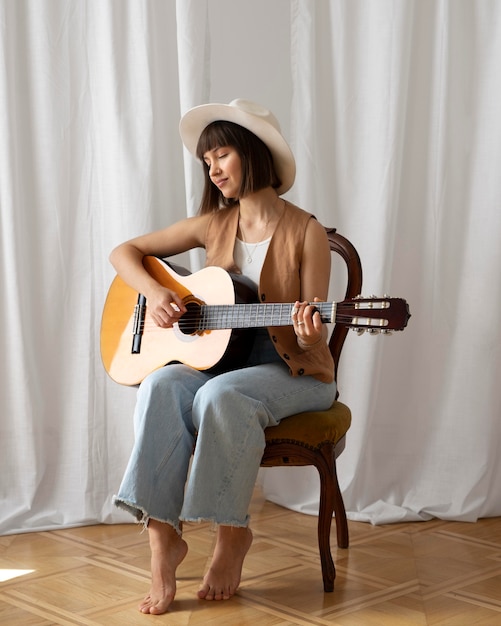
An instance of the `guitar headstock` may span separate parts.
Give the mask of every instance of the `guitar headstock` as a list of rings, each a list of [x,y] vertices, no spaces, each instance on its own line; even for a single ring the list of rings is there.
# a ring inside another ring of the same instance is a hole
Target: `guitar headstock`
[[[360,335],[366,332],[370,334],[390,334],[394,331],[403,331],[411,315],[408,304],[404,298],[393,298],[385,295],[381,297],[373,296],[368,297],[358,296],[352,299],[337,303],[336,321],[349,327]]]

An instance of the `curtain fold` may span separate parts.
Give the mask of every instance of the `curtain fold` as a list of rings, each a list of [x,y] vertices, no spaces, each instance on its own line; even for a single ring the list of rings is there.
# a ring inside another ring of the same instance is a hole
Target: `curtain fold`
[[[193,107],[209,102],[210,98],[211,76],[210,72],[211,62],[211,46],[209,22],[209,13],[207,0],[176,0],[177,20],[177,34],[179,69],[179,83],[181,115]],[[184,149],[184,160],[186,203],[187,216],[193,216],[197,214],[203,187],[203,181],[200,165],[188,151]],[[198,250],[190,251],[190,268],[194,271],[203,268],[203,256]]]
[[[501,5],[494,0],[278,0],[241,3],[242,46],[228,45],[228,32],[234,33],[235,0],[157,0],[47,1],[7,0],[0,4],[0,300],[0,448],[0,534],[101,522],[130,521],[111,506],[133,442],[132,417],[136,389],[120,387],[106,377],[99,355],[100,316],[113,271],[106,258],[116,243],[196,213],[201,191],[200,166],[182,147],[178,131],[179,116],[193,105],[245,96],[276,110],[297,158],[297,180],[288,197],[352,240],[363,259],[365,292],[406,297],[413,313],[407,330],[390,338],[348,335],[339,373],[340,399],[352,407],[353,423],[337,467],[350,518],[377,523],[438,518],[468,520],[501,514],[501,420],[501,333],[499,325],[501,251],[501,182],[497,165],[501,160],[501,85],[498,78],[501,55]],[[263,487],[268,498],[305,513],[317,512],[318,486],[313,470],[289,468],[263,472]],[[338,298],[343,274],[336,266],[332,277],[333,297]],[[193,271],[204,262],[198,253],[189,256]],[[266,19],[266,30],[256,27],[256,14]],[[290,67],[281,62],[287,47]]]
[[[161,2],[16,2],[1,3],[0,126],[1,271],[1,360],[0,439],[2,450],[0,462],[0,534],[121,519],[112,509],[111,496],[116,490],[132,444],[132,410],[136,390],[117,387],[105,378],[99,352],[100,318],[106,292],[114,272],[106,259],[114,244],[185,215],[182,148],[177,128],[179,120],[175,6]],[[171,80],[157,80],[157,75],[164,73]]]
[[[501,234],[501,180],[496,172],[501,146],[501,121],[495,111],[501,102],[501,88],[492,71],[499,61],[501,7],[493,2],[347,2],[312,3],[295,1],[292,25],[298,50],[313,51],[313,59],[298,54],[293,72],[297,125],[295,149],[307,171],[305,199],[315,194],[324,207],[318,186],[330,197],[335,226],[355,243],[363,259],[365,291],[407,297],[413,315],[404,334],[390,338],[347,338],[339,375],[341,398],[353,408],[353,422],[345,451],[337,463],[349,518],[376,523],[421,520],[436,517],[469,521],[501,514],[501,499],[496,486],[500,480],[500,393],[494,381],[499,379],[501,342],[497,313],[501,298],[499,253]],[[314,514],[318,505],[296,495],[283,470],[265,479],[265,495],[281,504]],[[312,475],[303,493],[317,489],[316,477]],[[324,121],[332,142],[324,141],[320,130]],[[325,79],[321,87],[315,79],[319,74]],[[302,135],[302,124],[311,132]]]

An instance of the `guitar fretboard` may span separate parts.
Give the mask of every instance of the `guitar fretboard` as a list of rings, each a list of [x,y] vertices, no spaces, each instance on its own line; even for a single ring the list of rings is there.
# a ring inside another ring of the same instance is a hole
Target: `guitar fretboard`
[[[293,324],[291,316],[293,304],[285,303],[254,303],[250,304],[218,305],[205,305],[189,308],[179,321],[180,327],[184,332],[193,332],[207,330],[253,328],[275,326],[285,326]],[[319,303],[312,303],[319,312],[323,323],[335,322],[337,306],[335,302],[321,302]]]

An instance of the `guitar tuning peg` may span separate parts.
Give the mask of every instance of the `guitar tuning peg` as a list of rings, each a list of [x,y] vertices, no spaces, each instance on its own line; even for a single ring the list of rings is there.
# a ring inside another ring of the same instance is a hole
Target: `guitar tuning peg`
[[[390,330],[386,329],[383,329],[379,332],[384,335],[391,335],[394,333]],[[387,297],[386,295],[385,297]]]
[[[381,332],[380,329],[374,328],[370,328],[369,330],[368,328],[368,333],[372,335],[376,335],[380,333]]]
[[[391,299],[391,295],[390,297],[387,293],[384,293],[383,298],[386,299]]]
[[[351,329],[359,336],[363,335],[367,329],[356,327]]]

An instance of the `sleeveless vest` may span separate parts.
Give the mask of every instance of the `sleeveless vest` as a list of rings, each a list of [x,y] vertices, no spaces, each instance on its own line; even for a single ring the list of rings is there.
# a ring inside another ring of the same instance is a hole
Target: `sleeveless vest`
[[[315,219],[313,215],[287,202],[272,237],[260,276],[259,287],[259,299],[263,302],[293,302],[301,299],[300,284],[301,263],[306,227],[310,219]],[[330,352],[326,343],[322,341],[310,350],[304,351],[297,345],[297,338],[292,326],[269,327],[268,331],[278,353],[287,365],[292,376],[310,375],[323,382],[331,382],[334,377],[334,363]],[[219,266],[231,273],[241,274],[240,269],[236,266],[233,255],[234,244],[238,228],[239,211],[238,207],[218,210],[212,215],[208,225],[205,244],[206,254],[206,266]]]

